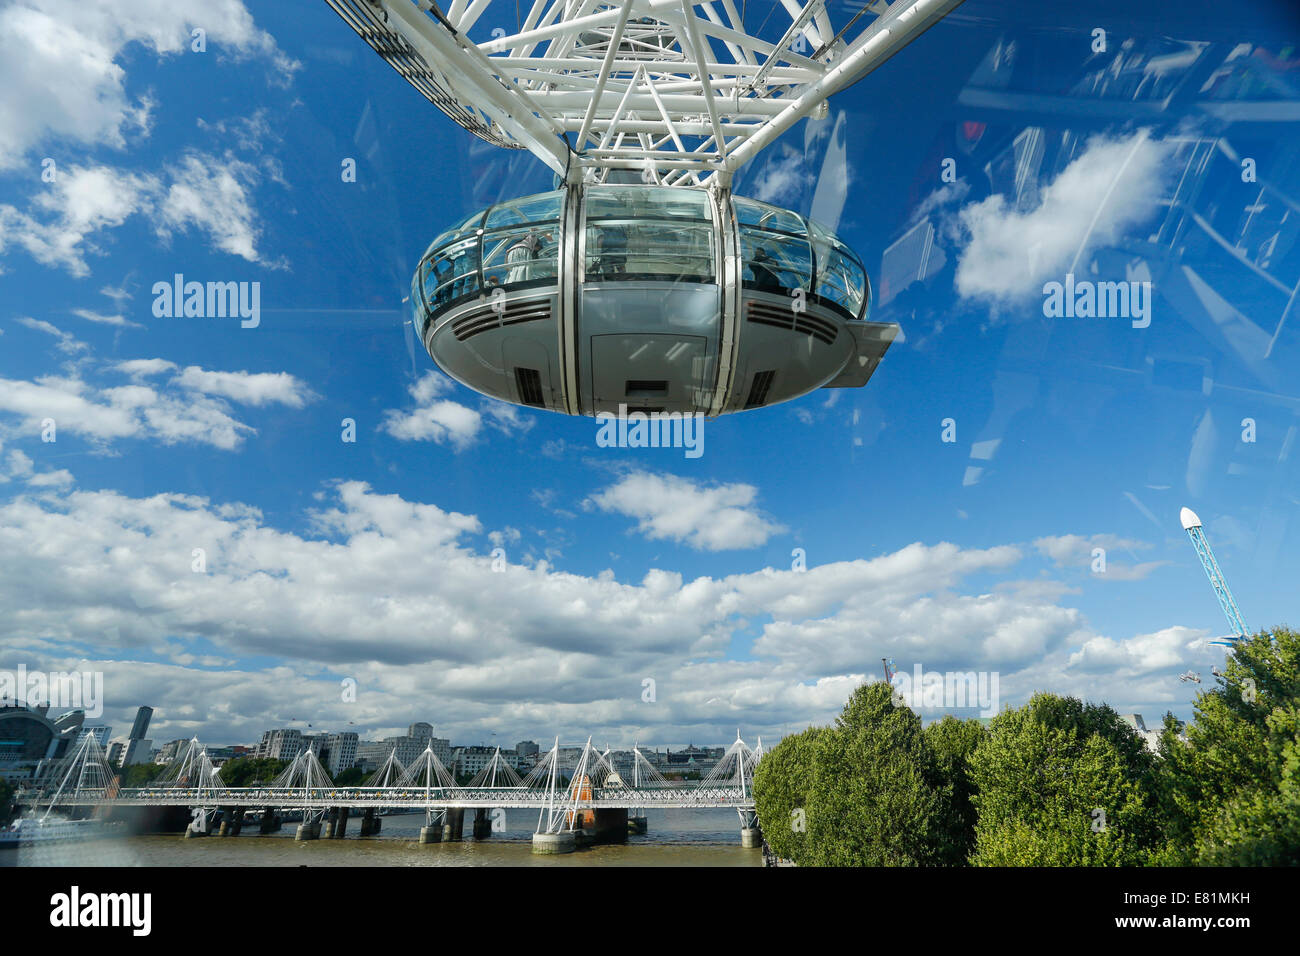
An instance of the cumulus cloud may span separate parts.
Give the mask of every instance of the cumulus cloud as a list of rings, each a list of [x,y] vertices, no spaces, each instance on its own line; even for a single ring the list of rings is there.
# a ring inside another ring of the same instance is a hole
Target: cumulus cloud
[[[480,413],[456,402],[437,397],[453,389],[452,382],[444,376],[430,371],[408,389],[417,407],[409,411],[387,410],[381,428],[393,437],[407,441],[431,441],[442,444],[450,444],[458,449],[466,447],[478,434],[482,426],[482,417]]]
[[[1116,666],[1153,686],[1187,663],[1189,630],[1113,639],[1097,634],[1049,588],[1008,586],[988,595],[964,587],[970,576],[1013,573],[1023,556],[1015,546],[975,549],[917,543],[876,558],[810,566],[804,573],[768,569],[711,579],[652,569],[639,581],[620,581],[609,571],[587,576],[515,559],[497,573],[487,546],[518,541],[515,528],[485,536],[479,518],[377,491],[361,481],[331,484],[305,530],[281,531],[252,506],[180,494],[134,497],[111,491],[26,489],[0,509],[0,645],[52,669],[70,655],[102,665],[112,700],[154,702],[169,734],[201,733],[206,741],[250,739],[294,710],[375,736],[395,732],[410,719],[432,719],[446,735],[469,734],[489,723],[504,734],[559,733],[569,739],[597,732],[614,742],[716,739],[742,725],[747,737],[830,720],[881,655],[934,670],[1000,670],[1003,698],[1046,687],[1067,693],[1108,679],[1103,669]],[[364,690],[357,704],[339,704],[338,681],[352,676]],[[643,677],[655,678],[658,699],[651,717],[640,699]],[[729,649],[754,634],[747,659],[733,659]],[[194,548],[207,555],[203,574],[192,570]]]
[[[1076,263],[1083,263],[1089,249],[1112,242],[1148,219],[1158,206],[1171,145],[1154,139],[1143,130],[1122,138],[1092,137],[1081,154],[1044,188],[1039,206],[1023,213],[1012,207],[1000,194],[963,207],[957,217],[966,241],[959,254],[955,278],[956,290],[962,297],[997,302],[1040,294],[1045,280],[1061,278]]]
[[[261,261],[256,247],[259,233],[256,216],[248,194],[248,187],[257,181],[257,171],[249,164],[230,159],[216,161],[211,157],[193,153],[188,155],[171,171],[172,181],[159,203],[160,218],[157,229],[160,236],[169,237],[172,233],[193,227],[207,234],[218,249],[252,262]]]
[[[416,407],[407,410],[386,409],[380,429],[401,441],[429,441],[452,446],[457,452],[472,444],[486,425],[506,434],[515,434],[529,430],[534,422],[517,408],[495,401],[484,404],[481,411],[442,397],[454,389],[453,381],[440,373],[428,372],[407,389]]]
[[[133,384],[102,387],[75,376],[48,376],[29,381],[0,378],[0,412],[13,415],[22,431],[36,432],[45,418],[53,418],[58,428],[100,444],[128,438],[149,438],[168,444],[188,443],[205,444],[226,450],[236,449],[257,430],[235,418],[226,398],[247,405],[259,406],[274,402],[298,409],[316,397],[299,379],[285,373],[211,372],[192,366],[160,386],[144,384],[145,378],[176,369],[173,364],[160,359],[120,362],[109,368],[132,376]]]
[[[253,166],[236,160],[194,152],[159,175],[136,175],[104,166],[70,166],[60,171],[57,180],[36,193],[30,213],[0,203],[0,256],[12,246],[22,249],[43,265],[63,268],[76,278],[90,274],[87,257],[102,254],[102,235],[137,214],[153,216],[157,235],[165,241],[193,229],[206,234],[218,249],[249,261],[267,264],[256,248],[261,229],[250,195],[259,175]],[[120,325],[130,324],[119,316],[103,316],[83,311],[76,313],[89,320]]]
[[[787,529],[766,519],[756,508],[757,489],[752,485],[736,483],[708,487],[676,476],[636,472],[625,476],[615,484],[591,496],[590,503],[602,510],[632,517],[638,520],[638,530],[651,540],[673,540],[699,550],[714,551],[757,547]]]
[[[95,237],[104,230],[119,226],[129,217],[147,205],[158,184],[156,177],[134,175],[103,166],[81,167],[72,166],[60,172],[57,180],[38,193],[32,203],[36,215],[25,213],[10,205],[0,204],[0,255],[5,255],[10,244],[23,249],[42,265],[63,267],[75,277],[89,275],[86,255],[101,252]]]
[[[1111,674],[1122,676],[1137,676],[1156,671],[1165,671],[1182,666],[1188,651],[1205,645],[1204,632],[1184,627],[1174,626],[1152,633],[1138,635],[1122,640],[1101,636],[1092,637],[1068,658],[1070,666],[1081,671]]]
[[[22,164],[32,151],[53,141],[122,149],[130,135],[149,131],[154,103],[147,97],[132,98],[126,92],[126,73],[122,65],[129,47],[138,46],[160,56],[182,55],[190,49],[192,28],[204,28],[211,55],[239,59],[260,58],[270,63],[274,77],[290,77],[298,65],[280,52],[272,38],[257,27],[241,0],[19,0],[0,9],[0,171]]]
[[[232,372],[206,370],[196,366],[188,366],[173,380],[179,386],[210,395],[222,396],[246,405],[259,406],[270,404],[282,404],[292,408],[301,408],[316,397],[302,381],[287,372],[269,373]]]
[[[74,479],[70,472],[62,470],[36,472],[32,459],[20,450],[14,449],[9,452],[0,468],[0,485],[15,480],[23,482],[33,488],[60,488],[71,484]]]
[[[112,367],[134,378],[160,374],[178,368],[174,363],[160,358],[152,359],[136,359],[118,363]]]

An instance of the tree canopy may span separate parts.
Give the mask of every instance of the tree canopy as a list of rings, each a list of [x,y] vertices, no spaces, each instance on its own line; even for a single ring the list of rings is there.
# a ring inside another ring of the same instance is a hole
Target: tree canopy
[[[1161,795],[1170,837],[1162,861],[1177,864],[1261,866],[1266,865],[1300,865],[1300,634],[1285,626],[1237,643],[1215,687],[1197,696],[1194,722],[1186,728],[1186,741],[1179,739],[1175,720],[1167,716],[1159,747],[1163,768]]]
[[[288,761],[270,758],[242,757],[229,760],[220,767],[220,775],[223,782],[229,787],[243,787],[272,782],[284,768],[288,766]]]
[[[989,724],[947,716],[922,729],[921,719],[880,682],[857,687],[832,727],[812,728],[782,740],[757,766],[753,786],[760,825],[772,851],[801,865],[990,865],[995,866],[1300,865],[1300,634],[1285,627],[1237,641],[1216,684],[1197,695],[1194,720],[1185,727],[1168,714],[1156,751],[1109,706],[1047,693],[1037,693],[1023,706],[1000,713]]]

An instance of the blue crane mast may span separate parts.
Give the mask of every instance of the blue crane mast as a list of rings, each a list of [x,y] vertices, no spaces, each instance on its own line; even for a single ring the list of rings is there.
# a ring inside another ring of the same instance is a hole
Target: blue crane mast
[[[1184,507],[1179,514],[1183,528],[1187,531],[1232,632],[1225,640],[1215,640],[1210,643],[1229,645],[1247,637],[1250,633],[1229,587],[1221,571],[1203,531],[1199,517],[1188,508]]]

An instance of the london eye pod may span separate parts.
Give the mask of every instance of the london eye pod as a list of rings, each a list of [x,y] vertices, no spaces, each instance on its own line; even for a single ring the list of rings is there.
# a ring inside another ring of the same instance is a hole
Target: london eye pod
[[[436,365],[466,386],[503,401],[577,415],[630,411],[717,415],[772,405],[823,387],[863,387],[900,331],[897,325],[870,321],[871,284],[860,257],[828,229],[791,211],[731,194],[732,173],[801,118],[826,115],[826,98],[865,75],[955,7],[962,0],[872,0],[855,4],[835,28],[824,0],[781,0],[753,34],[732,0],[538,0],[500,16],[517,30],[482,27],[484,13],[503,0],[453,0],[445,9],[429,0],[326,0],[351,27],[437,107],[473,135],[502,148],[527,148],[557,174],[557,189],[492,205],[447,228],[430,243],[411,282],[412,324]]]

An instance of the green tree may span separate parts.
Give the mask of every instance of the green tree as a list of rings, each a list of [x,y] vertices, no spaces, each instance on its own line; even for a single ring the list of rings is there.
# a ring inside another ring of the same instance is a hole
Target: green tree
[[[849,700],[834,726],[818,736],[807,812],[808,838],[796,863],[826,866],[898,866],[931,865],[946,862],[943,853],[943,834],[950,828],[951,795],[943,790],[936,767],[925,743],[920,720],[909,708],[895,704],[890,686],[880,682],[859,686]]]
[[[977,719],[962,720],[946,714],[941,720],[932,723],[924,729],[925,742],[934,760],[941,786],[950,794],[951,818],[940,852],[946,862],[955,865],[965,864],[974,848],[977,813],[972,799],[975,789],[968,764],[976,748],[988,738],[988,729]]]
[[[1197,696],[1194,722],[1187,727],[1185,742],[1178,734],[1177,722],[1167,716],[1160,744],[1162,805],[1169,819],[1168,842],[1161,861],[1173,864],[1268,866],[1300,864],[1300,633],[1282,626],[1270,634],[1262,632],[1236,643],[1216,687]]]
[[[361,784],[368,775],[360,767],[353,767],[341,771],[334,779],[335,784],[339,786],[355,786]]]
[[[1110,707],[1039,693],[1022,708],[1000,714],[991,723],[988,737],[970,757],[971,799],[977,810],[974,852],[970,861],[976,865],[1009,866],[1113,866],[1146,864],[1160,841],[1159,813],[1155,787],[1155,761],[1140,738]]]
[[[230,760],[221,766],[220,771],[221,780],[229,787],[247,787],[271,782],[288,765],[288,761],[269,758],[242,757]]]
[[[149,763],[150,764],[134,764],[121,769],[119,778],[120,786],[128,788],[143,787],[160,774],[166,765]]]
[[[807,840],[807,809],[820,736],[826,732],[821,728],[810,728],[799,734],[787,736],[760,761],[754,773],[755,804],[760,826],[767,844],[776,855],[797,862],[804,858]]]

